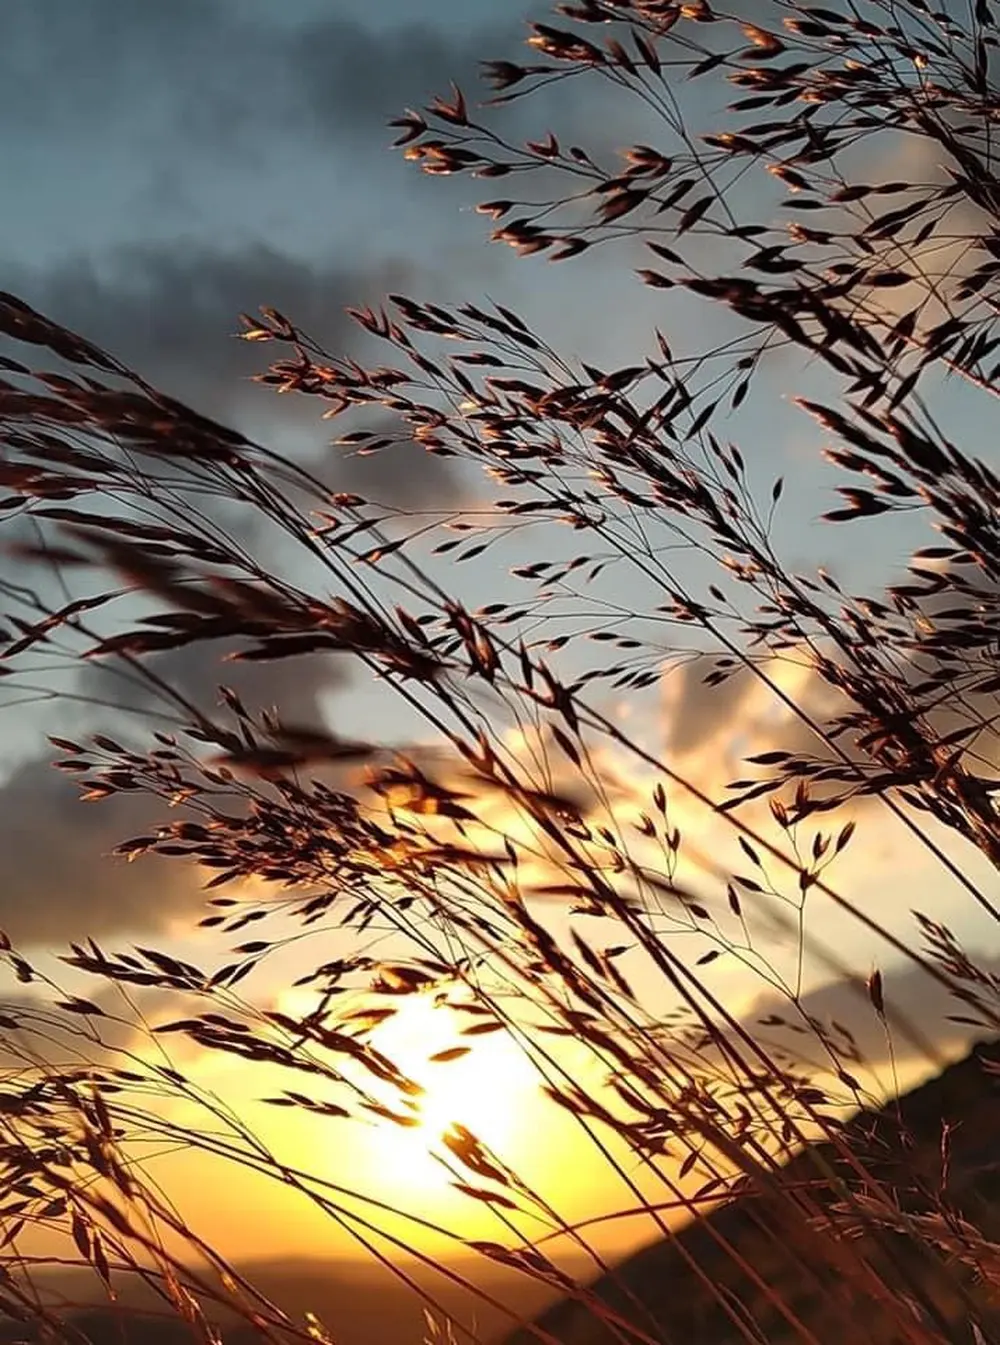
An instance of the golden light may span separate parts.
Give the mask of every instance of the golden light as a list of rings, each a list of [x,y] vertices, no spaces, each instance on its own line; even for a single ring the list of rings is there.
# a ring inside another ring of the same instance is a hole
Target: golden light
[[[431,1181],[439,1188],[446,1179],[443,1167],[431,1155],[441,1151],[440,1136],[457,1122],[501,1155],[516,1140],[537,1082],[537,1075],[506,1031],[463,1038],[462,1029],[485,1021],[461,1015],[421,994],[403,1000],[397,1013],[372,1033],[372,1044],[426,1091],[416,1102],[415,1127],[399,1127],[390,1122],[379,1123],[373,1147],[379,1163],[396,1169],[393,1175],[410,1186]]]
[[[484,1033],[484,1025],[495,1021],[458,1012],[423,993],[398,997],[393,1015],[373,1030],[367,1040],[408,1078],[421,1086],[423,1094],[406,1102],[389,1083],[383,1088],[365,1070],[348,1071],[366,1091],[396,1114],[411,1114],[415,1124],[406,1128],[373,1116],[368,1147],[387,1159],[391,1150],[403,1149],[408,1163],[418,1150],[426,1154],[454,1122],[474,1132],[483,1142],[499,1150],[514,1139],[525,1122],[525,1111],[537,1093],[538,1075],[508,1032],[502,1029]],[[315,995],[307,990],[290,990],[281,995],[279,1008],[292,1016],[306,1016],[315,1006]]]
[[[416,994],[399,999],[397,1013],[371,1033],[370,1044],[425,1090],[412,1109],[391,1084],[382,1085],[365,1071],[357,1071],[357,1082],[393,1115],[412,1115],[415,1124],[404,1126],[355,1106],[352,1118],[330,1122],[283,1112],[270,1122],[277,1125],[272,1142],[299,1155],[294,1161],[360,1196],[357,1208],[365,1218],[375,1217],[365,1200],[385,1202],[377,1212],[377,1225],[404,1239],[416,1238],[422,1249],[441,1256],[454,1251],[452,1237],[495,1237],[495,1209],[455,1188],[458,1183],[483,1184],[441,1140],[455,1122],[464,1127],[503,1162],[519,1172],[526,1147],[536,1148],[543,1104],[534,1071],[505,1032],[462,1039],[462,1028],[485,1021],[438,1006],[426,995]],[[407,1211],[452,1232],[437,1234],[407,1221]],[[432,1057],[468,1044],[468,1052],[454,1058],[433,1061]],[[308,1145],[308,1161],[301,1157]]]

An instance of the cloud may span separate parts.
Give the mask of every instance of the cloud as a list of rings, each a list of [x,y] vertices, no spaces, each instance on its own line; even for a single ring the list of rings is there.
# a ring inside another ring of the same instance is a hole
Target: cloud
[[[0,851],[4,856],[4,877],[0,892],[0,926],[17,946],[46,945],[57,947],[90,936],[100,939],[110,933],[162,930],[181,915],[189,915],[200,900],[198,875],[195,868],[151,857],[133,865],[109,856],[116,845],[162,821],[166,807],[160,800],[132,794],[116,795],[100,803],[82,804],[75,783],[50,766],[51,752],[20,764],[0,790]]]
[[[975,1012],[917,966],[895,966],[883,973],[883,993],[890,1020],[889,1033],[869,1000],[863,979],[830,981],[805,994],[800,1001],[801,1013],[820,1022],[828,1031],[835,1023],[848,1030],[860,1059],[873,1069],[908,1058],[923,1058],[919,1047],[906,1037],[905,1028],[909,1026],[944,1056],[960,1055],[972,1042],[996,1035],[988,1029],[951,1021],[953,1016],[976,1017]],[[823,1051],[811,1034],[802,1035],[803,1019],[782,995],[769,991],[758,997],[744,1017],[745,1026],[756,1036],[780,1043],[821,1063]],[[984,974],[996,977],[1000,971],[1000,958],[974,950],[972,960]],[[845,1037],[833,1029],[833,1041],[844,1042]],[[783,1024],[760,1025],[776,1017],[783,1020]],[[988,989],[983,1002],[992,1003]]]
[[[236,253],[146,248],[119,253],[104,274],[77,260],[49,272],[26,274],[20,292],[50,316],[118,354],[155,384],[206,413],[272,440],[271,425],[293,435],[292,451],[335,489],[352,490],[401,507],[446,506],[461,498],[461,482],[450,466],[404,437],[376,455],[361,458],[324,444],[330,434],[316,399],[277,396],[250,383],[246,375],[262,367],[261,348],[230,339],[238,313],[266,302],[290,314],[336,354],[357,337],[343,310],[346,304],[376,297],[373,279],[333,267],[322,269],[262,246]],[[198,909],[200,877],[192,868],[151,859],[131,866],[108,856],[117,844],[163,820],[163,804],[119,795],[99,805],[82,805],[70,780],[49,768],[49,753],[24,761],[0,789],[0,852],[9,857],[0,894],[0,923],[19,944],[61,944],[82,936],[161,929]],[[222,662],[231,647],[214,643],[171,652],[148,662],[161,678],[209,713],[216,709],[219,683],[232,687],[254,709],[277,707],[288,722],[305,727],[323,723],[325,698],[344,689],[347,674],[338,660],[316,656],[258,664]],[[126,677],[121,665],[88,664],[74,690],[107,704],[108,710],[88,709],[73,727],[74,736],[101,727],[114,733],[124,713],[149,709],[154,693]],[[203,504],[250,549],[279,563],[275,540],[253,519],[224,516],[214,501]],[[5,559],[5,576],[51,590],[51,576]],[[4,526],[3,541],[25,532],[15,519]]]
[[[236,646],[216,641],[186,647],[144,660],[144,665],[162,681],[181,694],[206,715],[212,716],[219,707],[219,685],[233,689],[251,711],[277,708],[288,722],[304,727],[319,728],[324,721],[323,703],[326,697],[346,688],[348,678],[344,664],[332,656],[310,655],[264,662],[241,662],[226,659]],[[131,676],[114,660],[89,663],[77,685],[78,692],[113,702],[113,715],[119,718],[123,711],[141,712],[159,699],[154,687]]]
[[[171,1041],[152,1035],[155,1027],[203,1008],[197,996],[173,988],[145,987],[106,982],[89,976],[71,986],[47,987],[39,994],[37,986],[0,996],[0,1016],[4,1021],[0,1043],[0,1071],[25,1070],[30,1074],[38,1066],[57,1077],[71,1070],[103,1065],[131,1068],[132,1058],[152,1055],[160,1064],[190,1050],[190,1043],[178,1036]],[[61,1006],[72,999],[85,1000],[99,1012],[91,1015],[78,1014]]]
[[[98,803],[82,803],[76,782],[50,765],[55,752],[50,748],[20,764],[0,788],[0,851],[4,856],[4,879],[0,889],[0,926],[18,946],[62,946],[77,939],[167,930],[177,920],[189,921],[201,908],[204,875],[193,865],[152,855],[131,864],[111,853],[119,843],[170,821],[164,801],[137,793],[116,794]],[[276,707],[287,722],[306,728],[324,724],[323,699],[345,689],[347,673],[334,657],[306,656],[264,664],[222,662],[227,647],[213,644],[174,651],[147,661],[150,668],[207,714],[217,710],[219,684],[233,687],[251,710]],[[87,666],[75,689],[81,694],[107,703],[106,711],[91,709],[72,733],[79,739],[101,729],[127,739],[128,712],[139,715],[156,701],[152,687],[124,678],[124,668],[94,663]]]
[[[138,141],[152,134],[175,139],[177,155],[215,153],[224,149],[250,155],[276,132],[348,137],[368,132],[385,143],[387,118],[446,89],[450,80],[470,81],[480,59],[508,54],[524,32],[515,15],[498,23],[442,26],[417,20],[374,29],[347,15],[327,15],[295,24],[221,0],[173,0],[168,9],[121,0],[92,0],[84,9],[73,0],[50,0],[42,10],[33,0],[7,0],[4,9],[4,42],[0,57],[0,111],[10,134],[57,132],[60,137],[114,127],[120,139],[120,118],[129,118],[125,135]]]
[[[819,738],[809,724],[826,725],[849,708],[846,697],[829,683],[810,665],[804,650],[798,656],[791,650],[760,665],[761,677],[742,667],[721,684],[706,684],[704,679],[714,668],[715,658],[702,656],[670,671],[662,684],[669,750],[682,771],[715,798],[726,798],[728,784],[738,778],[764,778],[764,768],[746,766],[748,756],[778,749],[828,762],[840,760],[831,747]],[[851,760],[865,760],[845,736],[838,744]],[[801,716],[781,699],[779,691],[802,712]]]
[[[46,270],[24,270],[8,279],[9,288],[48,316],[114,354],[163,391],[255,437],[291,436],[334,489],[369,493],[386,505],[451,505],[463,494],[456,470],[444,459],[425,452],[394,425],[398,439],[378,455],[363,457],[329,447],[333,427],[320,419],[327,404],[305,394],[283,396],[250,380],[286,351],[238,340],[239,314],[268,304],[284,313],[335,358],[358,350],[363,334],[345,313],[349,306],[380,301],[388,291],[405,286],[413,273],[405,264],[389,262],[368,271],[338,264],[315,264],[260,243],[232,251],[200,245],[182,244],[118,248],[102,267],[77,256]]]
[[[376,34],[355,22],[342,19],[322,19],[295,35],[288,47],[288,67],[294,71],[303,107],[308,107],[321,129],[339,131],[397,116],[402,107],[425,105],[435,94],[446,93],[452,81],[472,92],[477,84],[480,61],[511,53],[526,34],[525,26],[513,19],[485,28],[442,30],[425,23],[407,23]]]
[[[12,278],[12,289],[47,315],[113,353],[171,395],[190,402],[206,414],[234,419],[244,429],[275,412],[275,394],[247,382],[262,366],[261,347],[237,340],[240,312],[254,313],[261,304],[281,309],[333,353],[342,353],[356,330],[345,313],[346,306],[380,295],[400,272],[390,265],[375,275],[356,274],[348,267],[316,265],[261,243],[232,251],[179,241],[172,245],[125,247],[115,251],[104,265],[73,257],[48,270],[26,270]],[[281,399],[276,414],[291,415],[289,399]]]
[[[719,685],[706,685],[703,679],[712,668],[708,659],[700,658],[670,672],[666,688],[670,704],[669,742],[671,751],[681,755],[697,751],[724,726],[730,728],[754,691],[754,678],[747,670],[739,670]]]
[[[0,788],[0,852],[5,856],[4,881],[0,889],[0,927],[18,944],[63,945],[71,940],[111,933],[162,930],[179,918],[190,918],[200,907],[203,876],[194,866],[151,856],[131,865],[111,854],[117,844],[167,821],[164,802],[138,794],[117,794],[99,803],[82,804],[74,781],[51,767],[52,749],[22,763]],[[218,716],[220,684],[235,690],[251,713],[274,709],[285,722],[303,728],[322,728],[330,719],[328,701],[349,688],[347,664],[335,655],[314,654],[263,662],[227,661],[234,643],[213,641],[163,653],[143,661],[149,670],[211,718]],[[90,701],[70,731],[79,741],[100,729],[127,741],[130,715],[138,726],[147,710],[168,708],[152,684],[138,679],[133,671],[113,658],[84,665],[73,686],[76,694]]]
[[[870,772],[876,762],[858,743],[852,730],[827,743],[810,725],[825,729],[847,713],[860,713],[861,706],[814,668],[807,650],[792,650],[761,665],[762,679],[741,667],[720,685],[707,685],[704,679],[714,666],[714,658],[701,657],[670,671],[663,680],[663,694],[669,749],[683,770],[719,799],[733,779],[764,779],[771,768],[746,764],[749,757],[776,749],[827,765],[859,766]],[[924,617],[935,624],[914,631],[925,643],[897,665],[895,673],[913,688],[937,675],[946,687],[961,666],[963,676],[978,674],[980,683],[989,681],[989,661],[978,663],[971,633],[980,641],[991,638],[1000,605],[997,586],[971,567],[941,569],[946,586],[921,604]],[[996,692],[954,691],[949,697],[937,692],[937,704],[923,715],[930,740],[975,727],[976,732],[966,740],[968,770],[992,781],[1000,778],[1000,727],[996,724]],[[966,654],[962,665],[941,657],[940,650]],[[811,792],[821,798],[831,787],[817,781]],[[926,705],[935,701],[924,689],[918,699]]]

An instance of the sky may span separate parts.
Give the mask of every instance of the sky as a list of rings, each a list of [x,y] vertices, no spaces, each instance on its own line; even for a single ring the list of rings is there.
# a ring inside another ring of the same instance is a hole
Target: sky
[[[573,357],[622,364],[644,349],[661,300],[637,286],[622,289],[622,258],[594,262],[586,272],[525,261],[490,243],[469,183],[427,179],[388,150],[387,119],[458,82],[470,88],[478,59],[513,56],[523,35],[523,0],[170,0],[169,5],[117,0],[4,0],[0,72],[0,179],[9,184],[0,225],[0,285],[118,355],[163,389],[260,438],[326,462],[339,489],[375,493],[395,505],[426,510],[466,500],[471,486],[456,470],[405,445],[378,458],[333,457],[328,430],[309,406],[297,406],[247,382],[261,364],[259,350],[233,340],[239,313],[270,303],[339,354],[361,348],[343,309],[398,289],[429,300],[500,298],[545,323],[548,335]],[[173,865],[123,867],[102,859],[120,838],[143,828],[149,811],[140,800],[119,810],[80,809],[69,782],[50,771],[41,733],[78,728],[79,707],[21,713],[0,744],[0,854],[11,856],[0,894],[0,922],[21,945],[50,948],[91,933],[107,940],[178,936],[200,899],[191,876]],[[813,522],[829,503],[817,429],[787,407],[788,370],[778,367],[763,380],[772,395],[742,423],[762,482],[782,472],[806,509],[778,522],[792,559],[864,577],[889,573],[906,555],[905,539],[890,535],[886,552],[844,553]],[[718,781],[738,762],[737,746],[770,741],[764,708],[741,692],[709,705],[692,675],[679,675],[663,702],[675,750],[689,766]],[[885,896],[900,874],[901,839],[881,821],[863,858],[850,872],[856,891],[901,925],[930,871],[907,859],[904,897]],[[322,719],[346,695],[343,669],[318,660],[305,669],[246,674],[245,690],[261,699],[295,698],[299,718]],[[552,114],[613,149],[629,134],[622,110],[568,96]],[[406,1146],[390,1155],[377,1145],[363,1161],[408,1179],[413,1200],[425,1200],[429,1178]],[[527,1082],[512,1084],[519,1104],[493,1119],[525,1136],[532,1124]],[[208,695],[212,669],[183,658],[170,671],[193,695]],[[877,954],[829,916],[825,937],[849,948],[864,973]],[[251,1185],[233,1193],[223,1225],[231,1237],[262,1194]],[[509,1065],[488,1054],[486,1065],[466,1065],[466,1096]],[[572,1167],[572,1147],[551,1145],[539,1159],[547,1170]],[[720,979],[752,1014],[768,1008],[746,984]],[[275,1249],[303,1250],[317,1234],[306,1221]],[[819,984],[816,1003],[834,1013],[839,993]],[[492,589],[501,582],[484,564],[470,582]],[[921,995],[901,974],[899,997],[913,1007]],[[921,1004],[940,1026],[947,1006]],[[106,727],[110,716],[94,711],[87,724]],[[523,1158],[529,1147],[506,1136]],[[197,1206],[197,1173],[188,1191]],[[570,1174],[561,1188],[575,1198]]]

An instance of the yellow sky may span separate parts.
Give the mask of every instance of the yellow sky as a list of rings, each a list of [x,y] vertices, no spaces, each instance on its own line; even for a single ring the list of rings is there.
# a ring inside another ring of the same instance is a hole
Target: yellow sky
[[[453,1164],[450,1172],[433,1154],[450,1157],[438,1137],[452,1120],[465,1124],[571,1225],[636,1208],[636,1198],[571,1117],[540,1094],[533,1072],[510,1042],[495,1036],[462,1061],[421,1067],[428,1046],[440,1050],[449,1033],[437,1030],[426,1003],[401,1017],[395,1044],[398,1061],[428,1085],[423,1124],[408,1130],[375,1118],[369,1126],[350,1119],[319,1118],[258,1104],[269,1083],[260,1069],[235,1062],[228,1069],[204,1060],[194,1072],[201,1086],[213,1088],[230,1103],[279,1161],[321,1179],[317,1189],[338,1207],[427,1254],[446,1259],[462,1253],[461,1238],[516,1244],[515,1229],[525,1236],[543,1235],[550,1227],[544,1220],[497,1213],[453,1189],[456,1177],[474,1186],[500,1189]],[[338,1220],[270,1177],[258,1176],[188,1147],[151,1163],[148,1167],[201,1236],[235,1260],[288,1256],[365,1255],[363,1243],[352,1238]],[[646,1216],[614,1219],[587,1228],[588,1243],[612,1260],[656,1238],[658,1226]],[[647,1200],[669,1202],[673,1195],[605,1132],[598,1132]],[[182,1105],[169,1108],[174,1120],[195,1132],[207,1124],[201,1109]],[[381,1202],[446,1229],[447,1237],[368,1202]],[[905,1089],[927,1072],[927,1066],[905,1061],[898,1080]],[[561,1236],[545,1245],[552,1256],[573,1252],[571,1240]],[[664,1212],[661,1218],[672,1227],[687,1220],[684,1211]],[[682,1183],[687,1194],[702,1184],[704,1173]]]

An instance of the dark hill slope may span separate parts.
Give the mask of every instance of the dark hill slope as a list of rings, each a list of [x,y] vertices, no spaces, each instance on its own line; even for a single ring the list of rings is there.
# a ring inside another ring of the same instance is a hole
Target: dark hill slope
[[[730,1345],[745,1339],[706,1284],[719,1288],[759,1341],[779,1345],[803,1338],[754,1279],[754,1273],[780,1297],[823,1345],[894,1345],[908,1338],[900,1332],[898,1299],[883,1306],[804,1254],[801,1234],[795,1234],[774,1201],[748,1192],[680,1231],[674,1238],[642,1248],[590,1287],[597,1297],[664,1345]],[[880,1112],[860,1112],[847,1126],[851,1149],[884,1185],[892,1188],[900,1207],[916,1214],[930,1210],[929,1192],[944,1190],[949,1207],[1000,1242],[1000,1078],[989,1069],[1000,1066],[1000,1042],[978,1047],[966,1058]],[[884,1283],[905,1291],[916,1283],[931,1292],[939,1311],[937,1326],[942,1338],[967,1345],[975,1338],[968,1324],[969,1294],[986,1314],[986,1293],[972,1273],[902,1235],[865,1236],[853,1244]],[[829,1172],[849,1179],[848,1168],[825,1143],[793,1156],[780,1172],[782,1186],[804,1189],[820,1209],[833,1203]],[[622,1344],[587,1306],[566,1298],[542,1313],[537,1324],[566,1345]],[[521,1330],[509,1337],[506,1345],[528,1345],[534,1336]],[[942,1134],[949,1130],[949,1162],[943,1174]]]

